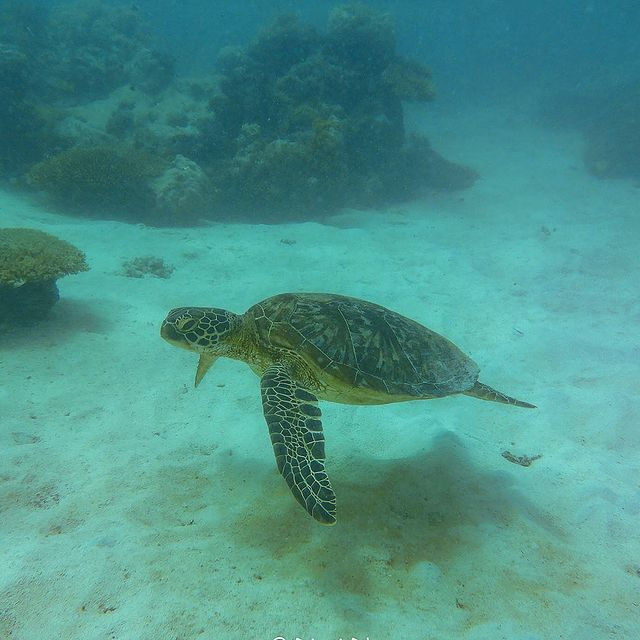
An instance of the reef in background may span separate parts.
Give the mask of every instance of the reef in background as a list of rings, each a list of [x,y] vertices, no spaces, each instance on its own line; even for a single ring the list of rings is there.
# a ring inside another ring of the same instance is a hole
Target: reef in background
[[[427,102],[435,97],[430,71],[422,64],[397,55],[393,18],[358,4],[339,6],[330,13],[326,33],[302,23],[294,16],[281,16],[246,46],[223,48],[217,59],[218,75],[195,79],[175,78],[171,58],[153,46],[141,13],[134,8],[114,6],[95,0],[36,10],[27,2],[10,2],[4,11],[0,36],[0,72],[3,121],[7,122],[0,158],[0,171],[48,194],[62,209],[155,224],[192,224],[201,218],[218,219],[241,216],[256,221],[308,218],[344,207],[374,207],[412,198],[430,189],[459,189],[469,187],[477,177],[474,171],[443,159],[422,136],[406,137],[402,101]]]
[[[581,132],[585,141],[583,160],[588,171],[597,177],[605,179],[612,178],[640,180],[640,82],[626,82],[607,86],[599,85],[591,88],[557,93],[547,99],[541,110],[542,116],[546,123],[556,127],[573,128]]]

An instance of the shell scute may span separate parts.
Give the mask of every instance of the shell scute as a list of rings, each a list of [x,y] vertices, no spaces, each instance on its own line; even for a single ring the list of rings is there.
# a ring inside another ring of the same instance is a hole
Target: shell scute
[[[416,322],[376,304],[344,296],[323,294],[281,294],[260,303],[249,311],[259,308],[255,315],[260,339],[270,346],[292,350],[344,385],[365,389],[387,395],[405,395],[419,397],[436,397],[464,391],[472,387],[478,376],[478,366],[447,339]]]

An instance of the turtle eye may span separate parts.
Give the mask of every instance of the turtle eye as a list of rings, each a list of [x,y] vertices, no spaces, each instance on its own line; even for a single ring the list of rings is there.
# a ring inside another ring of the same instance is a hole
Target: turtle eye
[[[195,319],[188,317],[184,318],[180,318],[176,321],[175,325],[177,330],[183,333],[186,333],[191,331],[196,327],[197,323]]]

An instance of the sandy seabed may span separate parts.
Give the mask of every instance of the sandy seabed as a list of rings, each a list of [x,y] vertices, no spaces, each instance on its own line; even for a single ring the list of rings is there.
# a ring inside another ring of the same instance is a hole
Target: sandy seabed
[[[219,224],[187,229],[163,229],[61,216],[10,193],[0,195],[0,225],[36,227],[68,240],[86,252],[91,271],[60,280],[61,299],[46,323],[0,335],[0,637],[15,640],[81,640],[302,639],[511,640],[636,638],[640,624],[640,330],[640,191],[630,182],[597,180],[583,171],[579,137],[541,129],[510,113],[487,110],[454,114],[432,112],[425,128],[439,151],[476,168],[482,177],[470,191],[440,195],[381,211],[346,211],[320,222],[275,225]],[[261,299],[283,291],[330,291],[369,299],[408,315],[450,338],[481,365],[483,382],[538,405],[536,412],[461,397],[374,407],[323,404],[328,470],[338,497],[338,524],[330,528],[319,526],[295,502],[277,471],[261,410],[258,380],[242,362],[219,361],[196,391],[192,386],[197,356],[171,347],[159,339],[159,325],[169,308],[186,305],[220,306],[239,312]],[[151,254],[176,268],[169,279],[122,276],[122,262]],[[506,449],[517,455],[542,455],[529,468],[513,464],[500,455]]]

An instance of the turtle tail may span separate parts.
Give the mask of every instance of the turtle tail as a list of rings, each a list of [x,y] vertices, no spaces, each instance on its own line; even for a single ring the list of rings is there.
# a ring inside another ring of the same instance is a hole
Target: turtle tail
[[[502,403],[525,408],[536,408],[535,405],[519,400],[502,393],[483,383],[476,381],[473,387],[463,393],[469,396],[484,400]]]

